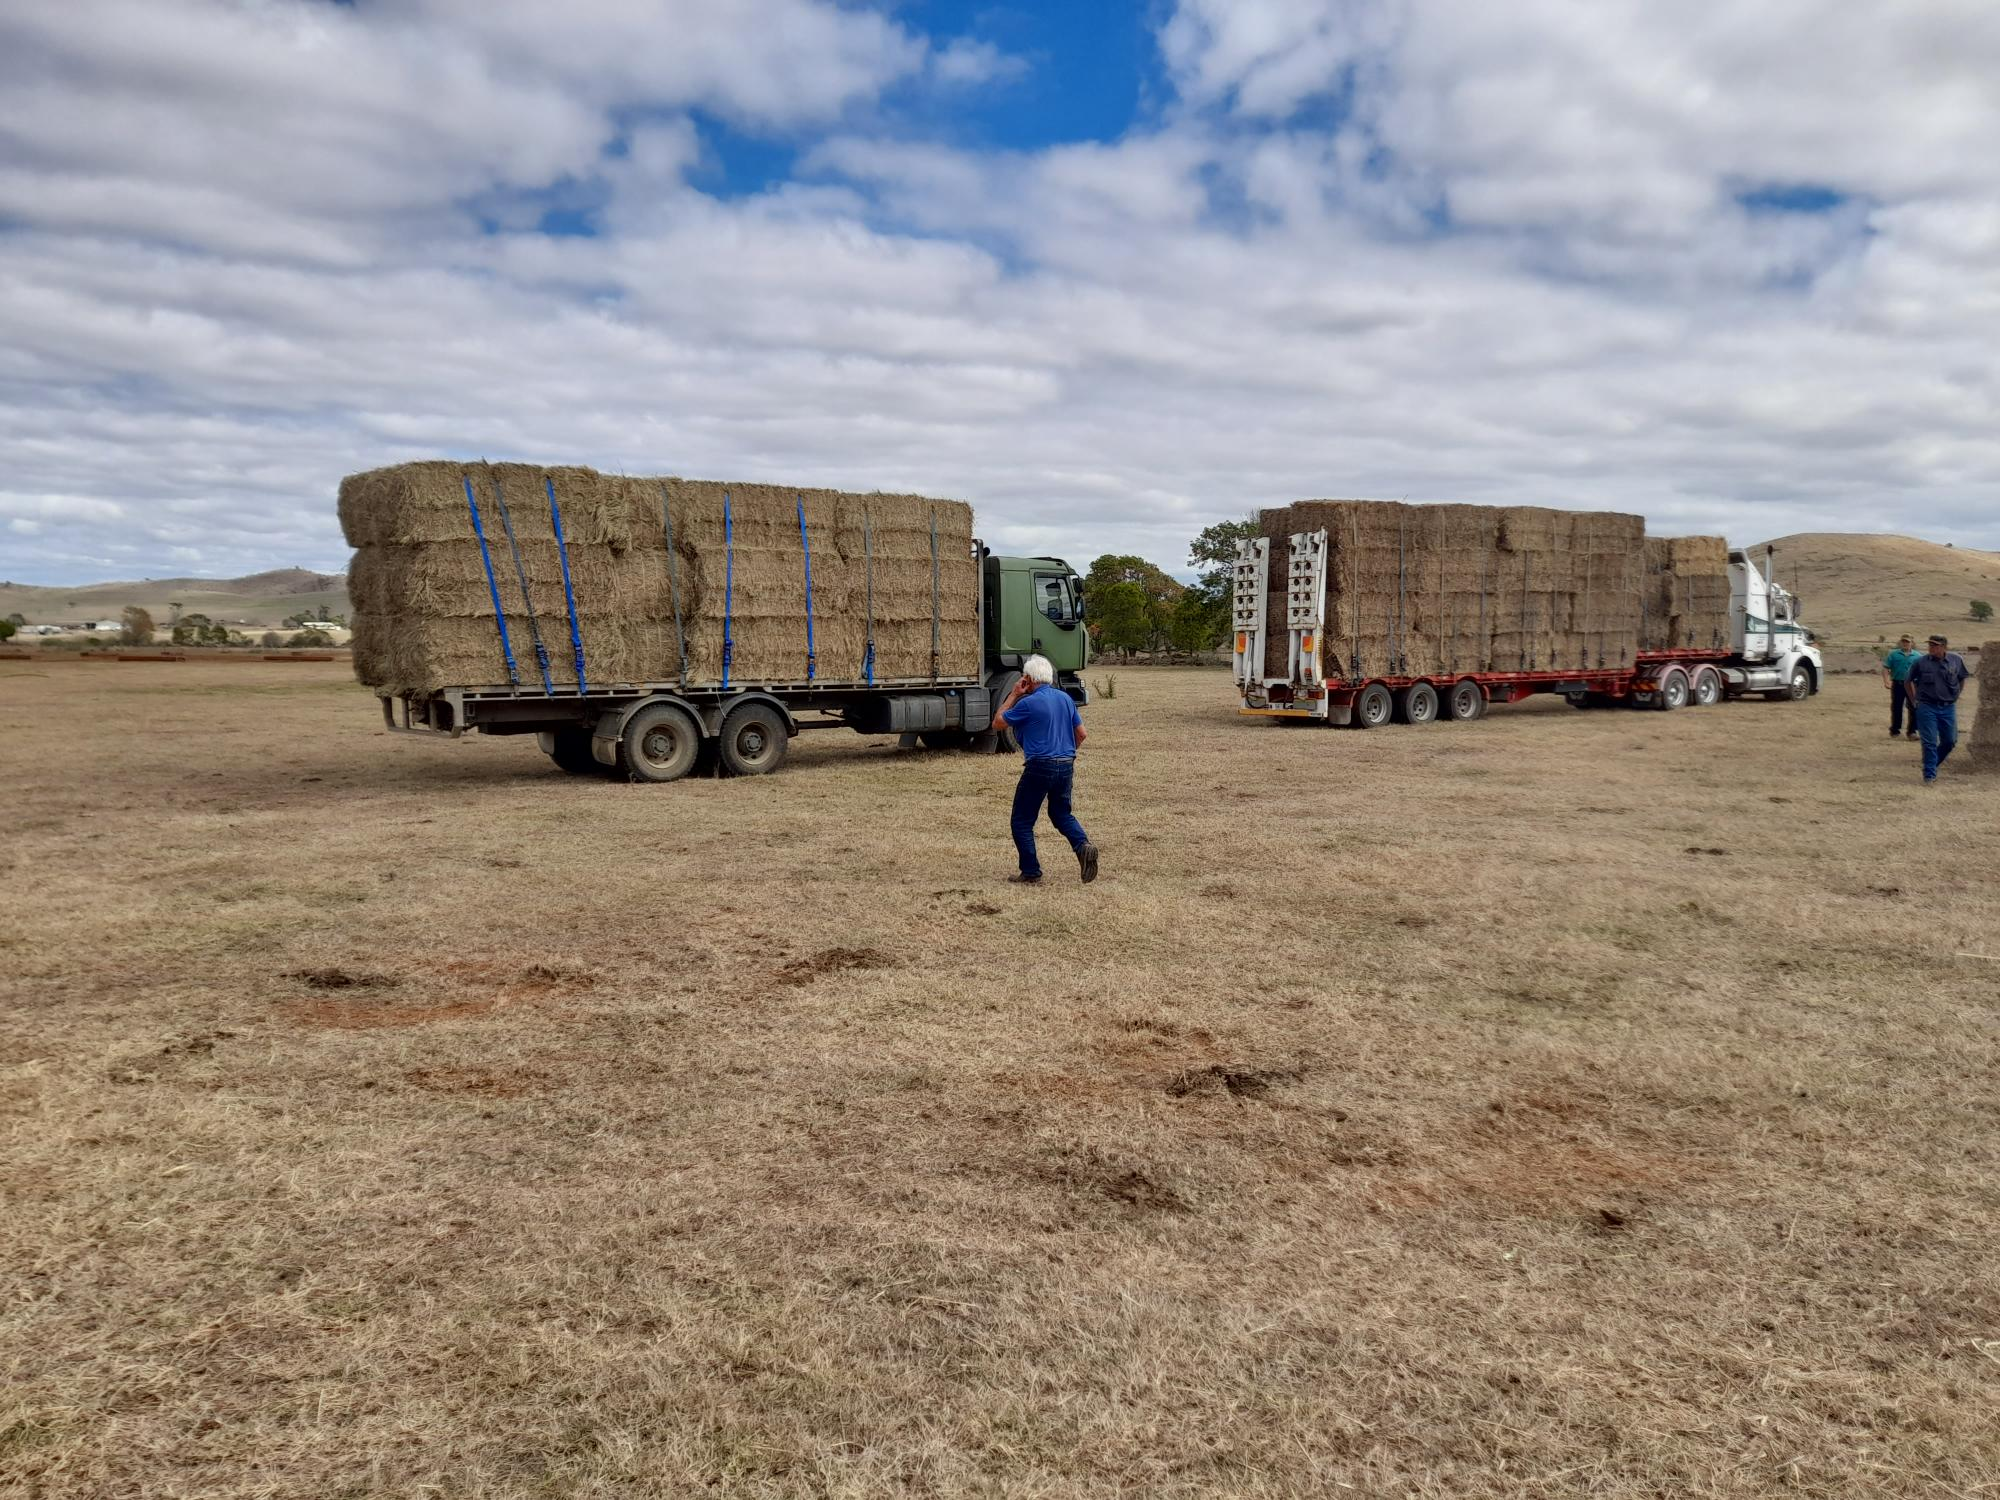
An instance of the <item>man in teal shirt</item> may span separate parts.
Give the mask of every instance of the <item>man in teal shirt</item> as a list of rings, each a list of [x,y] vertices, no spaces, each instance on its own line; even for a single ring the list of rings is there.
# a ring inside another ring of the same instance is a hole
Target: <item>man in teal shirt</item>
[[[1913,637],[1906,635],[1901,638],[1897,649],[1888,653],[1883,662],[1883,676],[1890,693],[1891,707],[1889,737],[1917,738],[1914,707],[1910,702],[1907,684],[1911,673],[1921,654],[1913,650]],[[1907,733],[1904,728],[1905,706],[1910,708]]]

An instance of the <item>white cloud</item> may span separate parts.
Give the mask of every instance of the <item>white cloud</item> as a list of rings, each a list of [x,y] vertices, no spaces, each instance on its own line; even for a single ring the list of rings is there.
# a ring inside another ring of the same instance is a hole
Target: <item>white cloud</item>
[[[1598,5],[1182,0],[1159,36],[1177,96],[1160,121],[1119,141],[986,154],[899,136],[877,111],[888,89],[1003,81],[1017,65],[976,39],[934,44],[879,12],[802,0],[735,6],[403,0],[348,9],[275,0],[107,0],[95,7],[15,7],[0,24],[0,438],[8,453],[0,573],[65,577],[108,556],[156,573],[182,547],[213,572],[342,561],[331,500],[341,473],[432,452],[588,461],[607,467],[930,490],[977,499],[990,541],[1069,554],[1140,550],[1172,566],[1199,525],[1267,502],[1331,492],[1604,505],[1744,538],[1794,529],[1903,528],[2000,545],[2000,208],[2000,101],[1977,83],[2000,65],[2000,37],[1987,10],[1933,3],[1887,12],[1783,0],[1772,9]],[[705,193],[718,161],[694,109],[807,146],[797,179],[747,199]],[[1829,213],[1753,212],[1740,193],[1802,183],[1848,195]],[[535,233],[549,208],[587,212],[595,238]]]

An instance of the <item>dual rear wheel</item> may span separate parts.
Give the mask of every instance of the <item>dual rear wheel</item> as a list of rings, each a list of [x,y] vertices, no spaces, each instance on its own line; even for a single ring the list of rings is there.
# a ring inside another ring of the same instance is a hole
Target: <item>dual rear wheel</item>
[[[1372,728],[1393,721],[1413,725],[1431,724],[1442,718],[1463,722],[1482,718],[1488,705],[1482,688],[1469,678],[1451,684],[1442,694],[1431,683],[1417,682],[1394,692],[1382,683],[1369,683],[1356,697],[1350,721],[1357,727]]]
[[[743,776],[769,774],[784,762],[791,730],[781,714],[768,703],[752,702],[736,706],[724,719],[719,737],[705,739],[698,719],[688,708],[676,703],[651,703],[637,710],[625,724],[614,767],[605,767],[593,757],[590,729],[576,728],[554,732],[549,755],[559,768],[572,774],[611,774],[636,783],[668,783],[719,764],[726,774]]]

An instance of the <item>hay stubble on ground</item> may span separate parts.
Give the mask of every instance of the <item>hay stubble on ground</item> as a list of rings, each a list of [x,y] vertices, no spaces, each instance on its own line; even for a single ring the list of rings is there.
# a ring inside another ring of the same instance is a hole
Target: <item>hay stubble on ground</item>
[[[777,778],[641,789],[562,777],[522,740],[433,745],[390,737],[337,666],[0,666],[9,714],[0,1065],[7,1212],[0,1216],[0,1493],[49,1496],[600,1495],[1978,1495],[2000,1480],[1994,964],[1951,955],[1995,952],[1998,780],[1965,776],[1920,793],[1913,747],[1887,742],[1873,683],[1840,679],[1817,701],[1654,715],[1533,706],[1469,725],[1361,734],[1239,722],[1220,673],[1120,673],[1117,700],[1093,706],[1077,809],[1107,853],[1097,885],[1005,886],[1008,764],[809,735]]]

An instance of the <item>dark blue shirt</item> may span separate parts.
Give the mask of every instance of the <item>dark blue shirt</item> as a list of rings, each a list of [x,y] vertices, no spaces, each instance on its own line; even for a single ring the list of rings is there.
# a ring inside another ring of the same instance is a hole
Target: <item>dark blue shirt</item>
[[[1052,686],[1042,686],[1025,696],[1001,717],[1014,730],[1026,758],[1073,758],[1076,753],[1075,731],[1081,716],[1068,694]]]
[[[1962,658],[1957,653],[1948,651],[1941,658],[1925,654],[1912,666],[1909,677],[1919,703],[1935,706],[1947,706],[1955,703],[1969,674]]]

